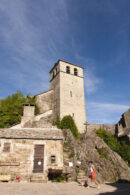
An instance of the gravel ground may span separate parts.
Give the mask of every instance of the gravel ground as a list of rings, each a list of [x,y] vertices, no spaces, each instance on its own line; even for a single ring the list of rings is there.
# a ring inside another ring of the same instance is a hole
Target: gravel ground
[[[55,183],[50,182],[46,183],[0,183],[0,195],[96,195],[100,194],[103,195],[108,194],[121,195],[125,195],[129,194],[130,195],[130,184],[102,184],[100,187],[100,189],[97,189],[94,185],[92,186],[88,189],[85,187],[79,186],[76,182],[64,183]]]

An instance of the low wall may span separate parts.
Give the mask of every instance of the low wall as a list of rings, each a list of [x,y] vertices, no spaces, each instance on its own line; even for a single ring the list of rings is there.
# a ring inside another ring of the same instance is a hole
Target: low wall
[[[54,100],[54,94],[53,90],[49,90],[51,91],[48,91],[44,93],[39,94],[35,96],[36,98],[36,103],[39,109],[40,113],[41,114],[46,112],[50,110],[53,110],[54,104],[53,106],[54,102],[53,104]]]
[[[109,132],[113,135],[115,135],[115,125],[111,125],[97,124],[88,124],[87,127],[87,131],[90,132],[94,130],[103,129],[107,130]]]

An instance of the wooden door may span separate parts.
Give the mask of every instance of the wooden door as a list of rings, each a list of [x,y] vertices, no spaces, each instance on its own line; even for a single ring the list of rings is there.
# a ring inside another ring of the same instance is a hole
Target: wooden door
[[[35,145],[34,152],[34,163],[33,172],[36,173],[42,173],[43,172],[44,160],[44,145]]]

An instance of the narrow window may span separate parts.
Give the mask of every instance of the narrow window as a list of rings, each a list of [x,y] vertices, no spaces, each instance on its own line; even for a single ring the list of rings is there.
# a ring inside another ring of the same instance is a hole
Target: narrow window
[[[53,72],[53,79],[55,75],[54,72],[53,70]]]
[[[51,157],[51,163],[55,163],[56,159],[54,155],[52,156]]]
[[[4,143],[3,153],[4,152],[10,152],[10,143]]]
[[[68,66],[66,66],[66,73],[70,74],[70,67]]]
[[[74,118],[74,113],[72,115]]]
[[[74,75],[78,76],[76,75],[78,75],[78,71],[77,68],[74,68]]]
[[[57,73],[57,67],[56,69],[56,75]]]
[[[72,91],[70,91],[70,97],[72,97]]]

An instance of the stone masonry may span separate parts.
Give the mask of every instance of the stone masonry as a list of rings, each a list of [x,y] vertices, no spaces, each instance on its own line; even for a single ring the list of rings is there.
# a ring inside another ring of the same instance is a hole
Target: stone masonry
[[[61,131],[56,129],[51,130],[49,129],[29,129],[25,128],[27,129],[1,129],[0,132],[0,175],[11,175],[11,180],[15,180],[16,176],[20,176],[22,181],[23,180],[30,181],[37,180],[42,182],[43,181],[47,181],[47,177],[48,171],[49,168],[54,169],[63,169],[63,136]],[[34,150],[36,145],[43,145],[44,147],[43,168],[43,172],[41,173],[35,173],[33,172],[34,168]],[[56,159],[54,163],[51,162],[51,156],[55,156],[55,160]]]

